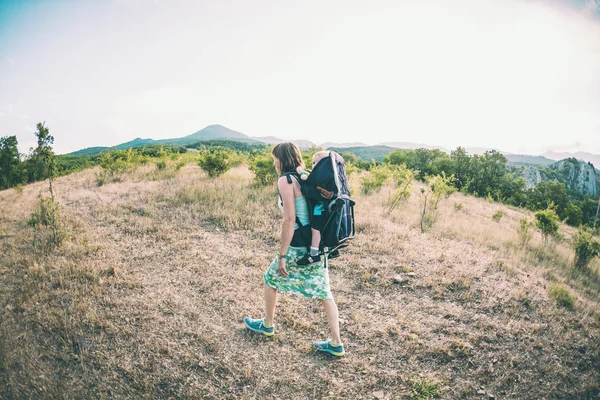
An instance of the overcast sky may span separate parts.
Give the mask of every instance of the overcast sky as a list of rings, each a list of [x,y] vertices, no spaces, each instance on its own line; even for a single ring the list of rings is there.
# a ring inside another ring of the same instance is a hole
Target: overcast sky
[[[600,152],[600,0],[545,1],[525,0],[388,0],[185,1],[85,0],[58,1],[0,0],[0,136],[17,135],[22,153],[35,144],[35,123],[45,120],[55,138],[55,150],[61,154],[90,146],[113,145],[139,137],[155,139],[186,136],[210,124],[221,124],[251,136],[274,135],[283,138],[304,138],[316,143],[361,141],[370,144],[388,141],[416,142],[453,148],[459,145],[497,148],[512,152],[536,154],[548,150]]]

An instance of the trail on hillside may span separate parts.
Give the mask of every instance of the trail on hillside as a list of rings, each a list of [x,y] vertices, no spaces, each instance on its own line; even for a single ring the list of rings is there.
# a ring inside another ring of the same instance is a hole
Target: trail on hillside
[[[49,255],[34,255],[27,247],[28,228],[24,222],[42,184],[30,185],[20,194],[13,191],[1,192],[0,238],[0,390],[9,397],[84,398],[417,398],[428,393],[443,398],[482,398],[492,393],[498,398],[597,398],[600,392],[600,325],[590,309],[598,304],[594,292],[578,294],[578,307],[572,311],[557,307],[546,295],[550,266],[531,264],[508,243],[522,213],[508,209],[501,225],[488,218],[498,207],[477,199],[454,195],[467,207],[458,213],[449,202],[433,230],[423,235],[416,224],[417,194],[393,216],[383,216],[387,193],[357,197],[357,237],[340,258],[330,262],[332,289],[340,310],[342,336],[348,355],[339,360],[315,353],[309,344],[327,337],[328,328],[320,303],[284,293],[279,297],[274,338],[264,338],[243,329],[243,316],[262,316],[262,274],[277,251],[279,218],[274,190],[252,188],[247,170],[240,167],[214,182],[195,167],[187,166],[173,180],[140,181],[135,176],[97,188],[91,170],[58,179],[55,187],[73,230],[73,238],[59,251]],[[562,279],[558,269],[553,278]]]

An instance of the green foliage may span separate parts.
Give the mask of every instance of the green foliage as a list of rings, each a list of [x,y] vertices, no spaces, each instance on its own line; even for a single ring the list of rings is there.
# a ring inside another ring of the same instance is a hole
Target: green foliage
[[[466,190],[471,193],[481,196],[491,195],[496,198],[502,197],[500,190],[501,185],[506,176],[507,170],[507,160],[501,153],[494,151],[488,151],[483,155],[473,155],[470,161],[468,182],[466,186]]]
[[[163,160],[159,160],[161,161],[156,162],[156,166],[158,170],[162,170],[166,169],[166,162]]]
[[[356,146],[358,147],[341,148],[333,147],[329,147],[328,150],[333,150],[337,152],[345,158],[344,154],[352,153],[361,159],[361,163],[367,165],[373,161],[378,162],[382,162],[387,155],[396,150],[397,149],[392,147],[386,146]],[[361,169],[365,169],[364,165],[361,165]]]
[[[575,252],[575,267],[581,269],[585,268],[592,259],[600,255],[600,241],[594,237],[590,229],[580,228],[573,238],[573,245]]]
[[[567,309],[573,309],[575,300],[573,296],[567,287],[556,283],[551,283],[553,284],[548,285],[548,292],[550,296],[555,302],[559,307],[563,307]]]
[[[450,160],[447,154],[437,149],[431,150],[427,149],[405,150],[401,149],[393,152],[384,158],[384,162],[394,165],[399,165],[404,164],[406,167],[415,171],[416,178],[423,181],[427,175],[438,175],[447,170],[448,162]]]
[[[200,153],[200,157],[198,164],[211,178],[215,178],[228,171],[231,167],[230,158],[232,153],[230,151],[218,149],[212,149],[210,150],[206,150]]]
[[[213,140],[209,140],[201,141],[191,144],[184,146],[190,149],[206,150],[215,149],[226,150],[231,150],[239,152],[250,153],[256,151],[263,151],[268,147],[263,144],[257,144],[240,142],[231,140],[222,139],[217,139]]]
[[[578,227],[582,224],[583,220],[583,213],[581,209],[576,205],[570,202],[565,208],[563,212],[565,217],[565,222],[569,225]]]
[[[176,164],[175,169],[177,171],[178,171],[187,164],[186,163],[185,161],[180,161]]]
[[[360,179],[361,183],[361,192],[365,195],[369,195],[376,192],[379,192],[384,185],[392,175],[391,170],[386,166],[372,164],[372,165],[368,173]]]
[[[541,232],[544,238],[545,243],[549,237],[553,237],[557,235],[559,227],[559,218],[555,211],[551,208],[551,204],[548,209],[544,210],[538,211],[534,214],[536,221],[536,226]]]
[[[419,379],[413,382],[412,387],[412,392],[410,396],[410,400],[424,400],[435,399],[439,398],[442,394],[442,390],[439,383],[431,381]]]
[[[454,204],[455,211],[462,211],[464,208],[464,204],[459,202],[458,202]]]
[[[530,231],[530,227],[532,226],[532,222],[527,218],[526,219],[525,217],[520,219],[520,225],[518,229],[517,228],[517,232],[521,246],[525,247],[530,241],[532,237],[532,235]]]
[[[498,210],[497,212],[492,215],[492,219],[496,222],[500,222],[500,221],[504,215],[504,212],[502,210]]]
[[[264,186],[270,185],[274,184],[277,180],[278,176],[273,162],[273,158],[270,154],[265,152],[254,156],[250,162],[250,169],[254,174],[254,181],[257,185]]]
[[[420,228],[423,233],[432,226],[438,216],[438,209],[440,201],[444,198],[447,198],[457,190],[453,185],[454,181],[453,175],[448,177],[444,174],[441,175],[429,176],[427,178],[428,185],[427,189],[421,187],[421,198],[420,202],[421,206],[420,217]]]
[[[388,202],[386,211],[389,216],[396,208],[410,198],[414,176],[414,172],[406,167],[405,165],[400,165],[392,170],[392,177],[395,187],[395,191],[391,193]]]

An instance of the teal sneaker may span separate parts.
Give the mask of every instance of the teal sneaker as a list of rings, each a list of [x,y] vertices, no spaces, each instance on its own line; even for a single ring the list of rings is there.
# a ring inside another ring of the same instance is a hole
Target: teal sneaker
[[[249,317],[245,317],[244,322],[247,328],[255,332],[261,333],[267,336],[272,336],[274,333],[274,327],[266,327],[264,324],[264,319],[253,319]]]
[[[321,342],[317,342],[313,343],[313,346],[317,351],[326,352],[335,356],[340,357],[344,355],[345,353],[343,345],[341,344],[338,346],[332,346],[329,340],[327,341]]]

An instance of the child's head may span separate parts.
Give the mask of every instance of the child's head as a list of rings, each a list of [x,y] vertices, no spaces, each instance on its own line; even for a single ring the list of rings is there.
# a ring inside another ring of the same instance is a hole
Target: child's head
[[[313,155],[312,162],[312,167],[314,168],[319,162],[319,161],[328,156],[329,156],[329,151],[318,151]]]

